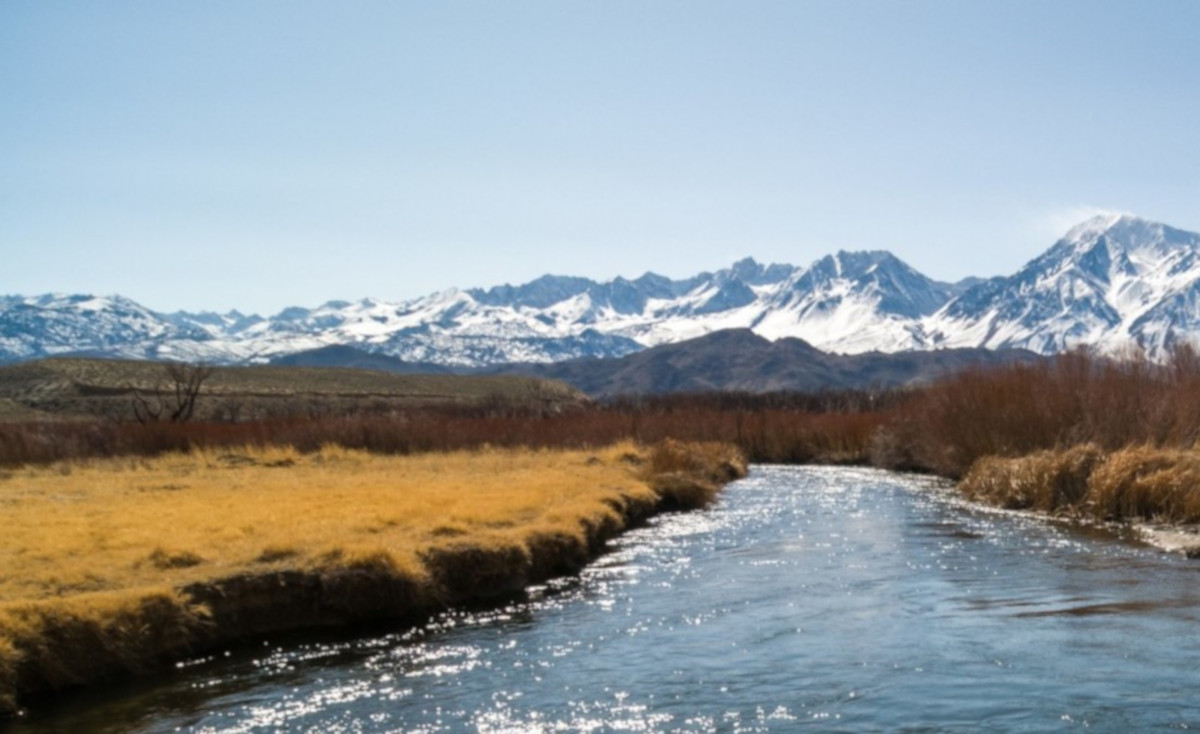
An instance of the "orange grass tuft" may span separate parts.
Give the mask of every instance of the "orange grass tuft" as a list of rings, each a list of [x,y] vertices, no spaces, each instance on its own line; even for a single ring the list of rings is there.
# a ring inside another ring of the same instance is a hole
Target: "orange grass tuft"
[[[1044,451],[1017,458],[987,457],[976,462],[958,486],[973,499],[1013,509],[1026,509],[1086,516],[1105,521],[1146,520],[1167,523],[1200,523],[1200,449],[1169,449],[1135,446],[1105,454],[1097,446],[1089,444],[1064,450]]]
[[[985,457],[976,462],[959,484],[960,489],[971,499],[1011,509],[1032,509],[1049,513],[1077,511],[1087,496],[1089,479],[1094,469],[1103,459],[1103,452],[1094,444],[1087,444],[1066,450],[1037,452],[1020,458]]]
[[[668,439],[656,445],[650,452],[649,459],[642,473],[648,483],[673,507],[692,508],[704,506],[713,500],[722,485],[747,473],[745,460],[740,451],[731,445],[714,442],[698,443],[686,443]]]
[[[1094,514],[1101,519],[1116,520],[1133,519],[1152,520],[1174,523],[1200,523],[1200,453],[1196,450],[1162,449],[1145,446],[1134,446],[1114,453],[1091,475],[1090,498]]]

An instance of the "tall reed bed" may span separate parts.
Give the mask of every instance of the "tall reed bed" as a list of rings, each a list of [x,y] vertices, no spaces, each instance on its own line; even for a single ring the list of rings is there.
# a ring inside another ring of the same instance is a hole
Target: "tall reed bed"
[[[1178,524],[1200,522],[1200,359],[1192,348],[1181,347],[1164,363],[1153,363],[1136,354],[1122,359],[1104,359],[1083,353],[1068,354],[1039,364],[1014,366],[988,372],[969,372],[947,379],[913,396],[874,437],[877,462],[921,468],[957,479],[966,496],[996,505],[1106,521],[1143,521]]]
[[[1152,363],[1138,354],[1114,360],[1077,352],[1033,364],[1021,364],[984,371],[971,370],[943,380],[914,394],[890,413],[885,426],[874,438],[874,460],[880,465],[923,469],[954,478],[962,477],[975,462],[985,457],[1018,457],[1040,451],[1091,443],[1107,452],[1135,445],[1191,447],[1200,439],[1200,360],[1191,348],[1180,347],[1165,364]]]
[[[78,459],[123,456],[153,456],[169,452],[223,447],[288,445],[306,453],[330,444],[377,453],[404,455],[485,447],[582,448],[629,440],[651,443],[668,440],[735,443],[752,461],[779,463],[829,462],[836,463],[865,463],[874,431],[887,415],[875,409],[810,408],[807,404],[779,404],[780,397],[717,404],[685,395],[676,398],[590,406],[558,413],[515,410],[494,412],[454,409],[423,409],[389,413],[365,412],[348,416],[283,418],[232,423],[149,424],[84,421],[0,423],[0,466],[10,467]]]

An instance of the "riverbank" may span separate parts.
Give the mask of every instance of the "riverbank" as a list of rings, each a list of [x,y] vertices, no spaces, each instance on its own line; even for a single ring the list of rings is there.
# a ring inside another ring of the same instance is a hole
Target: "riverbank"
[[[625,443],[594,451],[484,450],[388,457],[330,447],[306,455],[290,449],[246,449],[69,463],[6,472],[0,486],[7,530],[0,538],[0,564],[7,570],[0,582],[0,712],[16,712],[20,697],[82,685],[112,676],[152,672],[180,658],[269,632],[388,619],[415,619],[449,605],[508,594],[548,577],[576,571],[602,550],[606,540],[658,511],[702,506],[714,498],[720,485],[746,473],[741,455],[728,445],[666,442],[651,448]]]
[[[977,461],[958,484],[959,489],[972,500],[1018,510],[1031,510],[1055,516],[1099,522],[1127,523],[1138,529],[1147,542],[1160,548],[1194,557],[1200,555],[1200,474],[1200,450],[1143,446],[1133,446],[1108,452],[1091,443],[1068,448],[1040,451],[1016,458],[986,457]]]

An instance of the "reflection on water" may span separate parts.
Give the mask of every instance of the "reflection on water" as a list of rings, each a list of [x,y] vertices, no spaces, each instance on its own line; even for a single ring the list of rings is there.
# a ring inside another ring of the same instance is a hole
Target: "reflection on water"
[[[731,485],[719,505],[706,512],[667,516],[618,540],[613,551],[580,575],[530,590],[528,599],[499,610],[449,613],[420,629],[383,632],[352,640],[268,641],[262,647],[195,661],[161,680],[80,696],[10,727],[14,734],[55,731],[136,732],[612,732],[921,731],[1174,730],[1200,726],[1200,595],[1196,563],[1160,554],[1099,530],[1073,528],[968,506],[931,481],[859,469],[755,467],[749,479]]]

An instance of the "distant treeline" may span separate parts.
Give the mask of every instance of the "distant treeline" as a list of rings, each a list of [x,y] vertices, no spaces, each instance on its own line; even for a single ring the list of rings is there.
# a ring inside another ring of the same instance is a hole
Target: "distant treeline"
[[[1182,347],[1163,365],[1138,357],[1115,360],[1078,352],[1043,362],[967,370],[920,389],[753,394],[724,392],[625,398],[558,410],[516,403],[384,411],[372,410],[333,416],[295,416],[240,422],[163,423],[54,421],[0,424],[0,464],[9,466],[102,456],[141,456],[199,447],[289,444],[305,452],[329,444],[387,453],[409,453],[491,446],[568,447],[602,446],[625,438],[651,442],[667,439],[735,442],[752,461],[778,463],[858,463],[959,477],[981,456],[1021,456],[1037,450],[1091,443],[1109,450],[1137,444],[1190,447],[1200,438],[1200,356]]]

